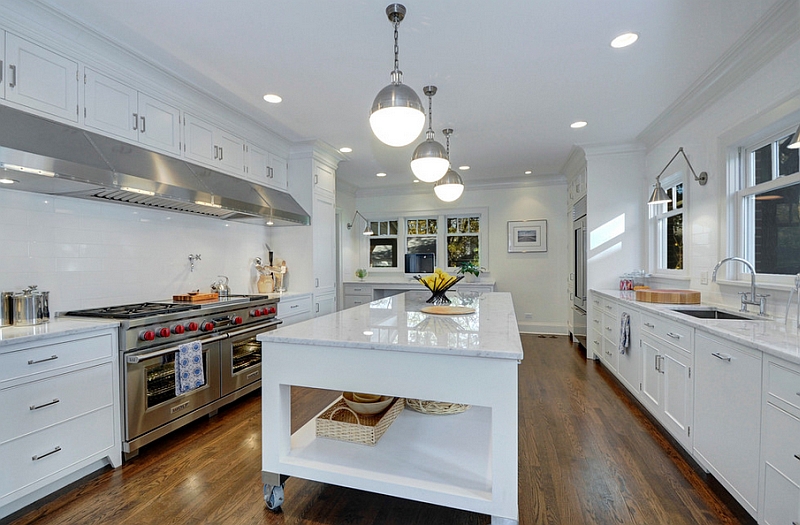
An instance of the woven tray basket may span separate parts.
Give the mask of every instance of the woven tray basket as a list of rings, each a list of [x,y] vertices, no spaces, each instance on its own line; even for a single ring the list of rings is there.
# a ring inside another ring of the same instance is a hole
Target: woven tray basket
[[[402,398],[396,398],[384,412],[374,415],[360,415],[353,411],[345,403],[341,397],[335,404],[331,406],[316,418],[316,436],[374,446],[402,411],[405,405]]]
[[[425,400],[415,399],[406,399],[406,403],[408,407],[416,411],[426,414],[444,415],[461,413],[467,410],[471,406],[467,404],[463,404]]]

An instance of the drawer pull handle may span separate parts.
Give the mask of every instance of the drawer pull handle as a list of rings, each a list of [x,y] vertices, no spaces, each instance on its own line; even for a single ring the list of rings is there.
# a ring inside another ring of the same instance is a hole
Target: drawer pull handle
[[[28,360],[28,365],[31,365],[40,363],[54,360],[58,359],[58,355],[52,355],[51,357],[37,360]]]
[[[608,331],[612,331],[613,330],[612,328],[607,326],[605,329]]]
[[[796,454],[794,454],[795,459],[800,460],[800,455]]]
[[[731,361],[731,356],[722,354],[718,352],[715,352],[711,354],[717,358],[721,360],[723,360],[729,362]]]
[[[610,305],[606,305],[606,308],[610,310],[614,308]]]
[[[36,455],[32,456],[32,460],[34,461],[39,460],[56,453],[61,451],[62,450],[60,446],[56,446],[52,451],[45,453],[41,455]]]
[[[296,305],[292,305],[291,304],[290,309],[293,309],[299,307],[299,304],[294,304]]]
[[[39,405],[30,405],[29,409],[32,411],[56,404],[60,402],[60,401],[57,397],[50,402]]]
[[[680,334],[676,334],[671,332],[668,332],[666,335],[670,337],[676,339],[680,339],[682,336]]]
[[[648,323],[644,323],[645,326],[652,329],[656,327],[652,324]]]

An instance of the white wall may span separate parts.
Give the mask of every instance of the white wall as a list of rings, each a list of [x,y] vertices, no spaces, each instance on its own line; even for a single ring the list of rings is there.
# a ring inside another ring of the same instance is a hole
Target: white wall
[[[265,257],[266,227],[170,212],[4,189],[0,191],[0,291],[21,291],[23,287],[34,284],[44,291],[50,291],[50,312],[134,302],[170,299],[174,295],[196,289],[207,292],[219,273],[229,277],[232,293],[247,293],[255,291],[256,274],[252,264],[255,256]],[[188,254],[200,254],[202,259],[196,263],[194,272],[190,271]]]
[[[567,315],[569,308],[567,285],[569,271],[568,246],[571,236],[571,229],[566,217],[567,201],[566,180],[555,184],[531,187],[483,188],[471,191],[468,186],[461,198],[456,203],[446,204],[438,200],[433,193],[385,196],[357,197],[355,203],[358,210],[366,216],[384,217],[418,211],[441,211],[488,207],[489,245],[489,272],[482,274],[482,278],[495,280],[497,291],[512,293],[520,331],[548,333],[567,333]],[[548,230],[548,251],[544,253],[507,253],[507,221],[546,218]],[[362,251],[360,263],[352,257],[346,265],[345,279],[352,275],[352,271],[366,260],[366,251]]]

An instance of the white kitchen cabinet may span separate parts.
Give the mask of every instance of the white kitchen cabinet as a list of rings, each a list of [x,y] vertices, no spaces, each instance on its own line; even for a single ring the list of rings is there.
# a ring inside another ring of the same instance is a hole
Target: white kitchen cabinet
[[[121,451],[117,331],[115,327],[83,328],[80,333],[0,346],[0,419],[6,423],[0,426],[0,462],[3,466],[3,474],[0,478],[0,519],[105,464],[121,465]]]
[[[314,192],[317,194],[326,194],[330,196],[335,195],[335,169],[320,162],[314,162]]]
[[[78,122],[78,63],[73,60],[10,33],[6,33],[5,44],[5,72],[4,79],[6,100],[65,120]]]
[[[620,325],[621,330],[622,313],[630,315],[630,329],[629,346],[624,353],[619,353],[617,368],[618,377],[626,387],[635,397],[639,398],[642,369],[642,350],[639,344],[640,336],[639,330],[640,324],[638,311],[623,304],[619,305]]]
[[[105,133],[119,136],[129,140],[142,143],[152,148],[175,154],[180,154],[180,111],[176,108],[87,67],[84,71],[85,90],[84,95],[84,123],[87,127],[96,129]]]
[[[184,154],[186,158],[238,175],[245,175],[244,158],[245,147],[243,139],[204,120],[187,113],[184,116]]]
[[[4,77],[6,69],[5,68],[6,63],[5,58],[5,38],[6,32],[0,29],[0,98],[5,98],[5,77]]]
[[[697,333],[695,340],[695,423],[694,454],[742,505],[755,515],[758,501],[760,425],[761,401],[761,353],[703,333]]]
[[[327,315],[336,311],[336,293],[314,293],[314,315],[317,316]]]
[[[345,309],[369,303],[373,300],[373,290],[372,285],[360,283],[344,283],[344,307]]]
[[[317,295],[335,294],[336,288],[335,242],[335,205],[333,197],[326,194],[315,194],[312,208],[313,246],[314,287],[315,301]]]
[[[286,159],[272,153],[252,143],[245,144],[245,177],[250,180],[257,183],[273,187],[282,190],[287,190],[288,180],[287,163]]]
[[[601,347],[602,351],[601,358],[609,369],[616,374],[619,360],[619,349],[618,351],[619,338],[618,303],[605,299],[602,302],[602,334],[603,338]]]
[[[278,303],[278,310],[277,315],[283,322],[280,326],[287,326],[312,318],[312,304],[313,298],[311,294],[303,294],[289,297],[282,297]]]

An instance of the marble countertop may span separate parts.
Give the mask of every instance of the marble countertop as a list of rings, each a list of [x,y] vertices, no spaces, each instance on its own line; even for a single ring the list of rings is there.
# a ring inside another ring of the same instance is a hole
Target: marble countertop
[[[24,344],[34,342],[38,343],[49,339],[94,331],[106,328],[119,326],[119,321],[96,319],[98,320],[82,319],[56,318],[45,323],[27,326],[12,326],[0,328],[0,352],[13,345]]]
[[[711,306],[733,313],[739,313],[735,309],[715,304],[705,303],[693,305],[659,304],[635,301],[635,293],[631,291],[605,290],[592,290],[592,292],[602,296],[635,304],[641,311],[655,313],[716,336],[749,347],[800,365],[800,332],[796,326],[796,319],[790,318],[787,324],[783,318],[766,317],[758,320],[724,320],[702,319],[675,312],[678,308],[683,309],[702,308]],[[751,313],[752,318],[759,317]]]
[[[387,286],[417,286],[422,287],[423,285],[416,280],[410,277],[406,278],[394,278],[382,279],[379,277],[371,277],[371,276],[362,280],[344,280],[343,284],[369,285],[374,287]],[[495,280],[491,279],[478,279],[471,281],[467,281],[466,278],[458,282],[455,286],[464,285],[496,285]]]
[[[454,306],[467,306],[475,308],[475,313],[464,315],[434,315],[421,312],[430,293],[414,291],[382,299],[261,334],[257,338],[264,342],[272,342],[395,351],[522,360],[523,354],[511,293],[486,293],[473,296],[448,295]]]

